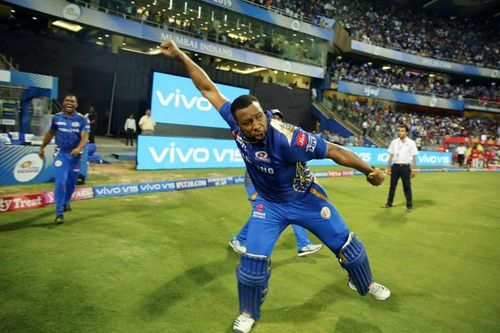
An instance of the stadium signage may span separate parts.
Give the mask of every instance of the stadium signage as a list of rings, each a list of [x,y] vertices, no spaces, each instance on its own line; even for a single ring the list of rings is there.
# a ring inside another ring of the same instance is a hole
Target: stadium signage
[[[177,35],[170,34],[162,32],[161,37],[162,40],[169,38],[175,41],[178,46],[182,48],[188,48],[194,51],[199,51],[203,53],[206,53],[220,57],[226,58],[229,57],[233,57],[233,50],[229,48],[216,45],[198,40],[193,39],[184,37]]]
[[[153,81],[151,107],[152,116],[157,123],[176,124],[220,128],[228,128],[227,124],[207,99],[203,97],[189,78],[173,75],[155,72],[153,75]],[[246,89],[222,84],[215,84],[223,95],[232,100],[241,95],[248,94],[250,90]]]
[[[142,183],[138,185],[139,187],[139,192],[141,193],[160,192],[173,191],[176,189],[175,186],[175,182],[151,182],[149,183]]]
[[[89,199],[93,198],[94,194],[93,189],[92,187],[76,187],[71,197],[71,200],[82,200]],[[43,193],[43,200],[45,205],[52,204],[56,203],[55,202],[54,192],[52,191],[47,191]]]
[[[44,206],[43,196],[40,192],[39,194],[33,194],[23,195],[8,197],[0,197],[0,212],[6,212],[13,211],[30,209],[39,208]]]
[[[137,159],[138,163],[137,168],[141,170],[201,168],[213,168],[244,167],[243,159],[233,140],[223,140],[196,138],[168,137],[139,136],[139,143]],[[345,148],[350,150],[368,164],[377,165],[386,165],[389,155],[386,148],[351,147],[347,145]],[[417,160],[417,166],[449,166],[451,163],[451,153],[427,151],[420,151]],[[331,160],[327,159],[321,160],[313,160],[307,163],[313,166],[327,166],[335,164]]]
[[[124,195],[139,194],[139,186],[136,184],[124,184],[122,185],[116,185],[100,186],[94,187],[94,197],[100,197],[119,196]]]
[[[187,180],[179,181],[175,182],[175,186],[178,191],[180,190],[191,189],[195,188],[206,187],[208,186],[207,179],[195,179],[191,180]]]

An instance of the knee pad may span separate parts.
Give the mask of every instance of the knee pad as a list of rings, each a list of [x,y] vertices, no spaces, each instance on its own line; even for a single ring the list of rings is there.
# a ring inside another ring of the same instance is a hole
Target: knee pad
[[[339,252],[338,257],[340,264],[348,273],[350,278],[356,287],[359,294],[364,295],[368,294],[368,288],[373,279],[367,255],[364,246],[354,233],[350,233],[348,239]]]
[[[269,258],[265,256],[254,255],[250,254],[241,254],[240,258],[240,262],[236,270],[238,282],[238,292],[239,296],[240,312],[246,311],[249,312],[254,320],[260,319],[260,308],[268,291],[269,281],[271,274],[271,262]]]

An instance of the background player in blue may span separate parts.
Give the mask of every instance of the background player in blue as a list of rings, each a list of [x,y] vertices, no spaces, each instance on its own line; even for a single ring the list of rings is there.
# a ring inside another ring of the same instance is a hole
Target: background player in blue
[[[304,256],[318,252],[322,248],[322,244],[312,244],[308,237],[306,229],[292,223],[292,227],[296,240],[297,250],[298,256]],[[229,244],[236,253],[246,253],[246,245],[249,223],[247,222],[238,233],[237,235],[230,240]],[[257,193],[248,173],[246,171],[244,184],[247,192],[249,200],[252,204],[257,195]],[[284,116],[283,116],[282,112],[277,109],[268,110],[273,120],[283,121]]]
[[[274,246],[281,232],[290,224],[297,224],[307,229],[317,236],[337,257],[340,264],[348,273],[348,286],[363,295],[370,294],[377,299],[384,300],[390,296],[390,290],[374,281],[364,246],[354,233],[350,231],[324,191],[310,172],[305,162],[312,159],[330,158],[339,164],[354,168],[366,174],[368,182],[376,186],[381,184],[385,178],[383,172],[368,165],[351,152],[304,131],[292,125],[270,119],[263,111],[257,99],[249,94],[236,98],[231,104],[220,92],[204,71],[179,49],[172,40],[168,39],[161,43],[160,49],[164,55],[176,58],[184,65],[193,82],[204,97],[208,99],[230,126],[234,138],[244,160],[249,174],[258,194],[253,204],[253,210],[250,217],[247,244],[247,253],[241,254],[237,272],[240,316],[234,321],[233,332],[249,333],[255,321],[260,319],[261,306],[268,291],[271,268],[270,257]]]
[[[78,104],[76,96],[72,94],[67,94],[63,101],[63,112],[53,115],[51,122],[51,126],[44,138],[38,154],[43,160],[44,156],[44,149],[50,142],[55,135],[57,147],[54,160],[55,174],[55,186],[54,193],[55,197],[56,215],[55,223],[59,224],[64,223],[63,212],[71,210],[70,203],[71,196],[75,188],[80,167],[80,161],[81,153],[88,140],[90,128],[88,121],[85,117],[76,111]]]

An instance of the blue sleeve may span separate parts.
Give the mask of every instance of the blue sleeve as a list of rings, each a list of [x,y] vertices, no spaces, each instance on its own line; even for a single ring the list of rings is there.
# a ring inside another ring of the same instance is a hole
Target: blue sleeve
[[[89,120],[86,118],[82,117],[80,123],[81,121],[81,132],[90,132],[90,127]]]
[[[57,132],[56,118],[55,120],[56,116],[54,114],[51,119],[51,122],[50,131],[54,133]]]
[[[239,129],[234,118],[231,112],[231,102],[227,101],[229,102],[224,103],[220,110],[219,111],[220,114],[223,118],[228,124],[232,132],[233,131]]]
[[[310,160],[317,159],[323,159],[326,157],[327,149],[327,144],[324,139],[320,138],[320,137],[305,131],[298,127],[294,132],[292,139],[290,143],[290,147],[287,159],[293,162],[306,162]]]

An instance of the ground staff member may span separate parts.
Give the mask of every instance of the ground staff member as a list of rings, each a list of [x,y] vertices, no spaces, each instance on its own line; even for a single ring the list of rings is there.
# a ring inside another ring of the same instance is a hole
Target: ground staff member
[[[238,96],[232,103],[224,97],[202,68],[195,63],[169,39],[161,43],[162,54],[178,59],[186,69],[194,84],[205,98],[209,100],[228,124],[258,195],[253,203],[252,212],[248,221],[247,252],[241,255],[237,271],[239,302],[239,315],[234,322],[233,331],[239,333],[249,333],[255,321],[260,319],[261,306],[268,291],[271,272],[271,253],[280,234],[290,224],[297,224],[307,229],[317,236],[337,257],[341,265],[349,275],[348,284],[351,289],[356,290],[362,295],[370,294],[378,300],[386,300],[390,295],[390,290],[374,281],[365,249],[362,243],[355,234],[350,231],[326,194],[308,168],[306,162],[312,159],[320,159],[329,158],[341,165],[352,167],[364,173],[369,183],[376,186],[383,182],[384,174],[379,170],[369,166],[353,153],[290,124],[271,119],[270,114],[265,114],[256,97],[249,95]]]
[[[418,154],[418,150],[414,141],[407,137],[409,130],[406,125],[400,125],[398,129],[398,138],[392,141],[388,149],[389,154],[388,167],[387,171],[391,176],[390,188],[388,198],[386,204],[381,207],[388,208],[392,207],[395,192],[399,178],[402,178],[404,192],[406,199],[407,212],[413,211],[411,184],[410,178],[413,178],[416,174],[416,157]]]
[[[88,140],[90,128],[88,120],[81,114],[75,111],[78,104],[76,96],[72,94],[67,94],[63,101],[63,111],[53,116],[51,122],[51,126],[44,138],[39,151],[40,158],[44,159],[44,149],[50,142],[55,135],[57,147],[54,160],[55,174],[55,188],[54,192],[56,211],[56,216],[55,223],[59,224],[64,223],[63,212],[70,211],[70,200],[75,188],[80,168],[80,160],[81,154]]]

